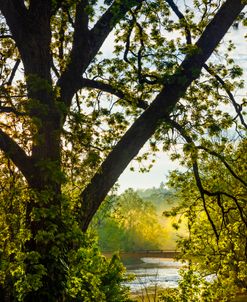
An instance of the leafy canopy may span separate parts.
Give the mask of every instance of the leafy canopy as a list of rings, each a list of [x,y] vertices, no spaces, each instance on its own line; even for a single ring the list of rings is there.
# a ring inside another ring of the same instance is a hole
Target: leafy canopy
[[[105,271],[105,261],[96,253],[95,261],[102,269],[97,279],[92,277],[95,268],[87,259],[91,257],[92,245],[85,239],[83,234],[109,191],[125,168],[134,157],[141,162],[160,149],[169,150],[183,139],[185,156],[196,158],[198,145],[207,147],[211,153],[215,151],[209,140],[234,127],[242,137],[246,127],[243,111],[247,101],[244,97],[235,97],[235,92],[244,87],[241,69],[229,55],[234,46],[231,42],[225,52],[217,46],[233,22],[244,18],[242,11],[247,2],[242,0],[182,1],[177,4],[170,0],[129,0],[125,1],[69,0],[60,1],[42,0],[0,0],[0,109],[1,191],[0,195],[1,219],[1,299],[8,301],[56,301],[89,299],[93,288],[96,296],[101,293],[106,296],[97,299],[114,300],[114,294],[108,299],[106,292],[115,288],[109,280],[102,277]],[[111,33],[114,37],[113,47],[101,52],[104,42]],[[138,152],[148,140],[149,150],[136,158]],[[117,287],[120,292],[119,301],[126,299],[121,287]],[[84,239],[89,255],[82,250]],[[109,286],[102,290],[103,278]],[[84,268],[86,263],[90,268],[87,275]],[[207,62],[213,52],[218,55]],[[116,278],[116,287],[121,278]],[[222,141],[228,140],[222,134]],[[181,156],[175,153],[173,159]]]

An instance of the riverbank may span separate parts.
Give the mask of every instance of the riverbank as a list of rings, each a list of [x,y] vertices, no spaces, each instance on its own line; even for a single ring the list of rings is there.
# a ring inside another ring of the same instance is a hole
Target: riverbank
[[[165,290],[161,288],[157,288],[155,293],[152,293],[152,291],[150,291],[155,289],[146,289],[147,292],[145,294],[145,290],[142,294],[141,292],[138,296],[137,294],[131,295],[131,298],[136,302],[159,302],[158,296]],[[246,302],[247,300],[247,295],[239,295],[230,301],[228,302]],[[223,302],[221,301],[216,301],[219,302]]]

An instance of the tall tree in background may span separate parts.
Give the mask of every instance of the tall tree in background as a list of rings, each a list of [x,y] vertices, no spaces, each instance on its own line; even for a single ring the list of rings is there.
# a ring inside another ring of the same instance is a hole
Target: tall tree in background
[[[78,248],[80,241],[75,239],[69,231],[79,229],[86,231],[92,218],[109,191],[125,168],[150,138],[151,153],[157,150],[156,142],[161,140],[167,149],[173,141],[173,129],[186,128],[194,131],[193,138],[209,131],[217,134],[218,128],[228,128],[235,120],[218,108],[220,103],[232,103],[239,121],[245,126],[241,112],[243,107],[242,103],[238,104],[231,93],[233,89],[242,85],[237,79],[242,72],[227,55],[222,65],[204,65],[246,5],[246,0],[232,0],[194,1],[185,5],[176,5],[174,1],[154,0],[98,1],[0,0],[1,20],[0,28],[1,58],[0,144],[3,174],[1,179],[3,211],[2,230],[9,229],[1,247],[4,260],[9,259],[8,270],[5,264],[1,268],[5,273],[1,287],[18,293],[18,299],[26,301],[63,301],[70,273],[69,264],[69,252]],[[114,31],[115,35],[113,54],[107,57],[99,51],[108,36]],[[8,292],[3,299],[14,299]],[[234,80],[232,85],[228,79]]]

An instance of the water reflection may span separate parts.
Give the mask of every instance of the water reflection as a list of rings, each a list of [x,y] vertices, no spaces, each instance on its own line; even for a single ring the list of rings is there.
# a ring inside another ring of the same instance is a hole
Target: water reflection
[[[123,258],[123,261],[127,269],[127,272],[136,276],[135,280],[128,283],[128,287],[129,285],[132,293],[141,291],[146,288],[158,287],[161,288],[172,288],[177,287],[179,278],[179,268],[183,265],[179,262],[177,262],[172,259],[162,258],[145,257],[137,258]]]

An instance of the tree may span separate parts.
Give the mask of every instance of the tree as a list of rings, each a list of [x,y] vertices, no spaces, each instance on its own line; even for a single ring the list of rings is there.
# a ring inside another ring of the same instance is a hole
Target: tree
[[[167,243],[167,232],[159,220],[159,218],[154,205],[153,200],[143,200],[136,192],[131,189],[127,189],[124,193],[117,197],[111,207],[108,211],[107,216],[102,219],[98,219],[99,222],[96,228],[99,235],[99,244],[104,251],[114,251],[118,250],[123,251],[136,251],[152,249],[151,250],[163,249],[165,243]],[[97,215],[102,216],[100,212],[104,212],[104,208],[99,210],[95,217],[97,222]]]
[[[188,225],[188,235],[181,238],[179,242],[179,246],[181,250],[181,258],[191,261],[190,273],[193,272],[200,273],[201,277],[213,275],[212,282],[205,282],[202,277],[201,281],[208,285],[204,288],[205,294],[205,301],[217,300],[232,296],[241,291],[246,291],[247,285],[247,242],[246,237],[247,223],[246,191],[247,189],[246,172],[246,138],[232,143],[219,142],[213,146],[214,150],[209,151],[209,146],[202,148],[198,146],[199,150],[197,160],[193,163],[201,169],[191,168],[185,173],[174,172],[171,174],[170,185],[177,188],[178,195],[181,202],[179,206],[171,211],[168,215],[182,214],[186,220]],[[201,177],[198,179],[198,170],[200,170]],[[193,281],[191,285],[193,288]]]
[[[4,168],[9,176],[1,179],[3,188],[10,186],[14,193],[12,197],[5,194],[3,198],[10,198],[13,202],[10,214],[20,218],[14,229],[6,214],[4,225],[15,232],[5,240],[16,248],[6,254],[5,245],[2,252],[11,262],[22,263],[14,278],[9,275],[3,288],[13,289],[12,295],[25,275],[27,287],[18,298],[27,301],[62,301],[66,290],[68,274],[67,265],[69,251],[77,248],[81,241],[72,236],[70,231],[75,225],[83,231],[87,230],[89,223],[107,194],[129,162],[133,159],[148,139],[162,140],[169,142],[168,131],[174,127],[173,122],[181,112],[190,115],[191,109],[187,104],[193,99],[200,115],[204,109],[208,112],[210,103],[196,102],[208,89],[199,78],[204,67],[214,80],[216,76],[210,67],[205,64],[231,25],[238,17],[247,3],[243,0],[194,1],[194,8],[197,12],[197,17],[187,5],[184,10],[171,1],[144,1],[140,0],[116,1],[101,1],[0,0],[1,20],[1,96],[0,111],[1,115],[0,144]],[[116,36],[115,57],[102,58],[99,52],[105,40],[114,29]],[[229,59],[229,67],[218,69],[225,71],[224,75],[238,76],[240,72]],[[186,40],[168,39],[164,34],[174,29]],[[152,151],[157,150],[156,141],[150,140]],[[241,111],[241,105],[235,104],[236,110]],[[211,124],[216,125],[211,115]],[[37,280],[30,286],[32,280]],[[4,294],[6,300],[9,294]]]

